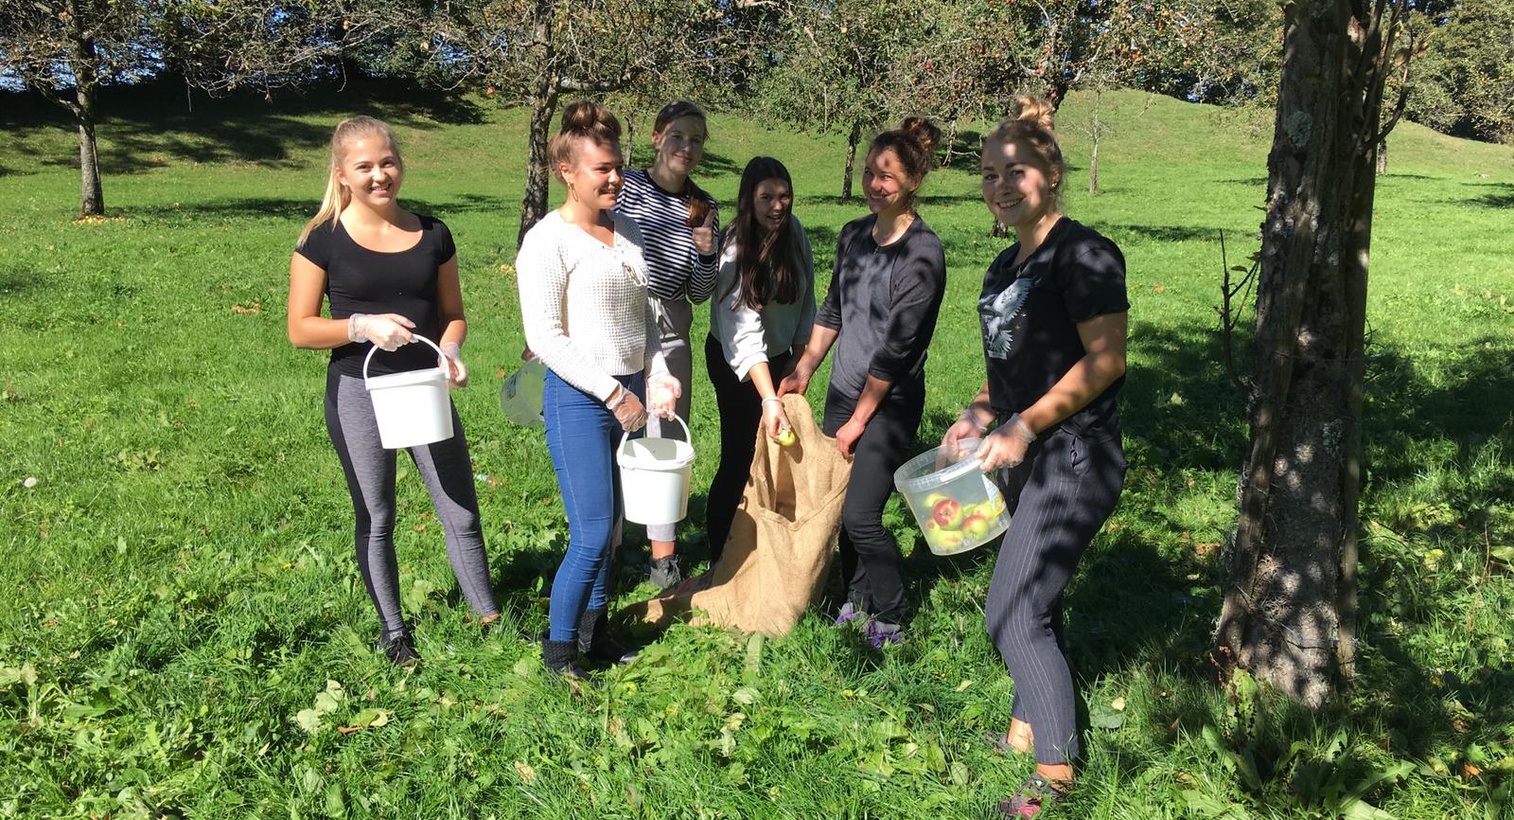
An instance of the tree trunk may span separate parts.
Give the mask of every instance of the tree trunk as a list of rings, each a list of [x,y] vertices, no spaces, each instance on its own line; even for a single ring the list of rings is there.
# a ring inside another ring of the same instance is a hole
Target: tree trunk
[[[1382,140],[1377,148],[1376,174],[1381,175],[1388,175],[1388,148],[1386,140]]]
[[[634,163],[635,141],[634,118],[631,116],[626,116],[624,123],[624,131],[625,137],[623,142],[624,148],[623,162],[626,169],[633,169],[636,167]]]
[[[85,17],[79,14],[74,4],[70,3],[67,7],[69,18],[68,30],[73,52],[71,67],[75,82],[75,100],[72,105],[65,104],[74,115],[77,122],[80,141],[80,169],[81,173],[80,204],[80,217],[104,215],[103,192],[100,177],[95,129],[95,96],[99,86],[99,79],[96,69],[96,49],[94,40],[85,25]]]
[[[534,93],[530,98],[531,112],[528,141],[528,162],[526,184],[521,207],[517,246],[523,241],[526,234],[547,212],[550,177],[547,154],[552,116],[556,110],[561,88],[560,76],[554,65],[555,54],[552,43],[551,26],[555,0],[536,0],[533,25],[537,70]]]
[[[527,179],[521,207],[520,224],[517,242],[522,242],[527,232],[547,213],[550,178],[550,172],[547,154],[552,118],[556,110],[559,94],[555,78],[549,78],[538,90],[531,102]]]
[[[1357,7],[1349,0],[1289,5],[1285,21],[1283,71],[1269,171],[1269,189],[1263,233],[1250,409],[1251,443],[1241,479],[1238,532],[1229,559],[1230,580],[1216,633],[1220,653],[1306,705],[1320,706],[1352,671],[1355,635],[1357,542],[1367,273],[1383,80],[1402,0],[1382,0],[1378,6]]]
[[[1098,194],[1098,166],[1100,142],[1102,134],[1101,108],[1102,104],[1102,89],[1096,89],[1093,114],[1090,122],[1089,133],[1092,143],[1090,158],[1089,193],[1093,195]]]
[[[78,129],[80,141],[80,166],[81,170],[80,217],[104,215],[103,192],[99,168],[93,109],[94,88],[87,89],[81,86],[77,95],[79,108]]]
[[[853,194],[853,174],[857,147],[860,141],[862,125],[861,120],[855,120],[849,137],[842,192],[842,202],[850,202]]]

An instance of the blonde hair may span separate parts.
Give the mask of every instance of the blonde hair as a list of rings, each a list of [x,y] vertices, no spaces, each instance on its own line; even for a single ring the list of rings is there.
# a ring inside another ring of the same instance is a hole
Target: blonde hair
[[[319,211],[304,227],[297,242],[297,247],[303,246],[312,231],[325,223],[334,227],[344,209],[351,203],[351,193],[340,183],[339,172],[349,146],[357,140],[378,136],[386,140],[402,170],[403,164],[397,143],[389,126],[380,120],[365,115],[342,120],[335,128],[330,143],[330,159],[327,185]]]
[[[548,146],[548,159],[553,175],[561,182],[567,183],[561,171],[562,164],[572,166],[577,160],[579,138],[586,138],[601,146],[619,146],[621,127],[616,117],[606,107],[588,100],[579,100],[568,105],[564,112],[559,133],[553,137]]]
[[[1026,148],[1034,159],[1033,163],[1049,178],[1053,195],[1060,201],[1062,183],[1066,174],[1066,164],[1054,130],[1054,109],[1050,102],[1042,98],[1023,96],[1017,99],[1018,108],[1014,115],[1001,121],[985,138],[984,142],[1012,143]]]

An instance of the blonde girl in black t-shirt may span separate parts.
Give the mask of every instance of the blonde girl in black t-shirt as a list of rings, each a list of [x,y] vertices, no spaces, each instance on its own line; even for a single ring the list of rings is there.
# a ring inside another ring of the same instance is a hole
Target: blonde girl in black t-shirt
[[[390,354],[373,357],[368,371],[375,375],[444,365],[452,387],[465,387],[469,376],[459,354],[467,333],[455,249],[449,230],[441,221],[404,211],[397,202],[404,167],[390,129],[377,119],[358,117],[341,121],[332,136],[328,185],[319,213],[303,228],[291,261],[287,332],[295,347],[332,350],[327,373],[325,414],[329,436],[341,462],[355,511],[355,550],[361,574],[383,626],[378,646],[395,665],[410,666],[420,659],[401,611],[394,541],[396,453],[382,448],[372,405],[363,384],[363,361],[374,345]],[[500,617],[490,584],[471,464],[463,429],[453,408],[453,438],[408,449],[442,522],[450,560],[462,591],[481,623],[491,623]],[[445,355],[440,363],[428,345],[409,346],[417,334],[437,342]],[[329,319],[321,315],[322,300],[329,300]]]
[[[1018,242],[995,259],[985,277],[979,308],[988,379],[942,440],[945,445],[967,437],[984,437],[978,452],[986,470],[998,470],[1013,517],[1001,545],[985,608],[988,629],[1015,683],[1009,733],[995,741],[1019,752],[1035,751],[1036,773],[998,807],[1007,817],[1030,817],[1071,788],[1080,745],[1075,720],[1076,695],[1063,644],[1062,595],[1080,557],[1113,510],[1122,489],[1125,467],[1116,399],[1126,368],[1127,299],[1123,256],[1113,242],[1063,215],[1058,197],[1067,172],[1052,128],[1051,107],[1044,101],[1022,98],[1020,115],[1000,124],[985,140],[981,163],[983,197],[994,217],[1015,229]]]

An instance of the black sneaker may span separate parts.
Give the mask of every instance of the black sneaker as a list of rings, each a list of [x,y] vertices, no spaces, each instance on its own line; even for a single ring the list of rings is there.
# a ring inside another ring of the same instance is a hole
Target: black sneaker
[[[420,662],[421,658],[415,648],[410,634],[404,633],[386,641],[382,641],[375,647],[384,653],[389,660],[396,666],[405,669],[412,669]]]
[[[660,559],[655,559],[650,562],[649,573],[649,581],[660,590],[665,591],[674,587],[681,583],[683,578],[676,555],[670,555]]]

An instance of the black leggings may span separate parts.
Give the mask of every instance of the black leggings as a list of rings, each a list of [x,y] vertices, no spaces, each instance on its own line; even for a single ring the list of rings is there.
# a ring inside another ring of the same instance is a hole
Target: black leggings
[[[1090,442],[1059,428],[1037,441],[1021,466],[1000,473],[1012,519],[1001,545],[987,597],[986,618],[988,630],[1014,681],[1012,716],[1030,724],[1038,764],[1066,764],[1078,758],[1080,746],[1075,723],[1076,692],[1066,659],[1063,629],[1063,592],[1081,556],[1114,509],[1122,490],[1126,464],[1119,437]]]
[[[906,618],[901,555],[898,544],[882,522],[883,509],[894,490],[893,474],[909,457],[924,410],[924,386],[922,381],[899,393],[891,393],[884,401],[857,442],[843,508],[843,525],[839,540],[841,569],[847,588],[847,599],[884,622],[903,625]],[[832,436],[850,417],[850,405],[828,401],[824,431]]]
[[[723,346],[714,336],[707,336],[705,348],[706,368],[714,389],[721,425],[721,452],[719,464],[708,494],[706,516],[711,566],[720,558],[750,474],[762,412],[761,396],[751,381],[739,381],[726,361]],[[776,385],[793,358],[789,351],[767,360]]]

